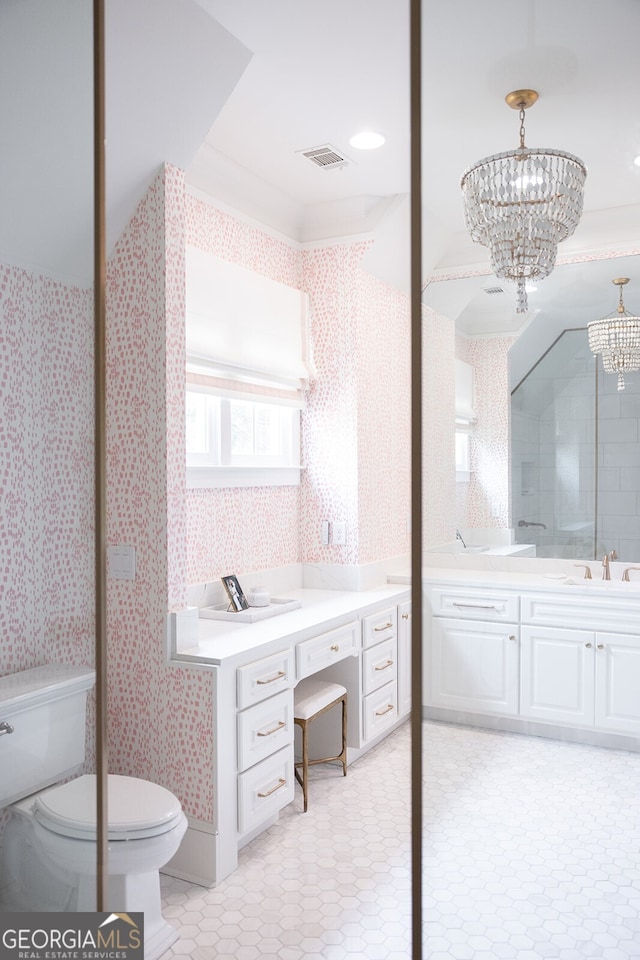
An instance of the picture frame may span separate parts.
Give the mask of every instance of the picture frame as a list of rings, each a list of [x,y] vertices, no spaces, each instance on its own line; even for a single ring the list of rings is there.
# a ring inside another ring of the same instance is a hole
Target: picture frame
[[[229,611],[237,612],[248,609],[249,605],[248,601],[240,585],[236,575],[230,575],[221,577],[221,579],[229,600]]]

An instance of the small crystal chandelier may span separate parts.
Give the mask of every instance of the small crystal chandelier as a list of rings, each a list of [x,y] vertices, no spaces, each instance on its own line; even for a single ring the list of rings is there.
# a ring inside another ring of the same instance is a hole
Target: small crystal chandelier
[[[589,347],[594,355],[601,354],[605,373],[617,373],[618,379],[617,386],[618,392],[625,389],[624,373],[640,371],[640,317],[634,316],[625,309],[623,301],[623,286],[629,282],[629,278],[616,278],[612,282],[619,287],[619,303],[616,310],[603,319],[592,321],[587,325]]]
[[[580,159],[564,151],[525,147],[524,111],[537,101],[537,91],[525,89],[509,93],[505,100],[511,108],[520,110],[520,144],[518,149],[486,157],[465,170],[461,180],[467,228],[472,239],[490,248],[492,268],[495,276],[517,282],[517,313],[525,313],[528,307],[525,283],[549,276],[555,264],[558,243],[574,232],[582,212],[586,167]]]

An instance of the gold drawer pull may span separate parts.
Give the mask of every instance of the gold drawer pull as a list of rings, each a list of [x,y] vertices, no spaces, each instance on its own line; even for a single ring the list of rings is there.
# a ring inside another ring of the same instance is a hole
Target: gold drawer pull
[[[275,681],[282,678],[286,676],[285,671],[279,671],[274,675],[264,679],[258,679],[257,682],[258,685],[265,685]]]
[[[286,722],[280,720],[276,726],[264,732],[260,731],[256,732],[258,737],[267,737],[277,732],[286,726]]]
[[[403,613],[402,615],[402,619],[408,620],[409,618],[409,614],[407,613]]]
[[[392,666],[393,666],[394,662],[392,659],[388,659],[385,664],[375,666],[374,669],[376,671],[382,671],[387,669]]]
[[[281,788],[286,785],[286,779],[282,778],[279,778],[278,783],[273,787],[269,790],[265,792],[258,792],[257,796],[260,798],[266,798],[270,796],[274,793]]]
[[[338,652],[339,650],[339,645],[337,644],[333,644],[332,646],[331,644],[330,650],[333,652]]]
[[[388,704],[384,710],[378,711],[375,712],[375,715],[379,717],[386,715],[386,714],[394,709],[394,708],[393,704]]]
[[[374,632],[378,632],[386,630],[392,627],[394,623],[390,621],[374,628]]]

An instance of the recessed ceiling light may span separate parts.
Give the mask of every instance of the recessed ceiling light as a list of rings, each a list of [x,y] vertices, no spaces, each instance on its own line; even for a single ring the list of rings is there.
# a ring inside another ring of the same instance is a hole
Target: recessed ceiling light
[[[385,142],[385,137],[381,134],[370,131],[363,131],[350,138],[350,144],[353,148],[366,150],[380,148]]]
[[[634,161],[633,161],[635,165],[640,166],[640,155],[639,155],[635,157]]]

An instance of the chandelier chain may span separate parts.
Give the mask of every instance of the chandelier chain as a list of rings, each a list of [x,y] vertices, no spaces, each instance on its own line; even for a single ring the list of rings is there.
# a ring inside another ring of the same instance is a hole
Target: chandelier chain
[[[525,149],[525,127],[524,123],[525,119],[525,110],[524,106],[521,106],[519,114],[520,122],[519,134],[520,138],[520,149]]]

